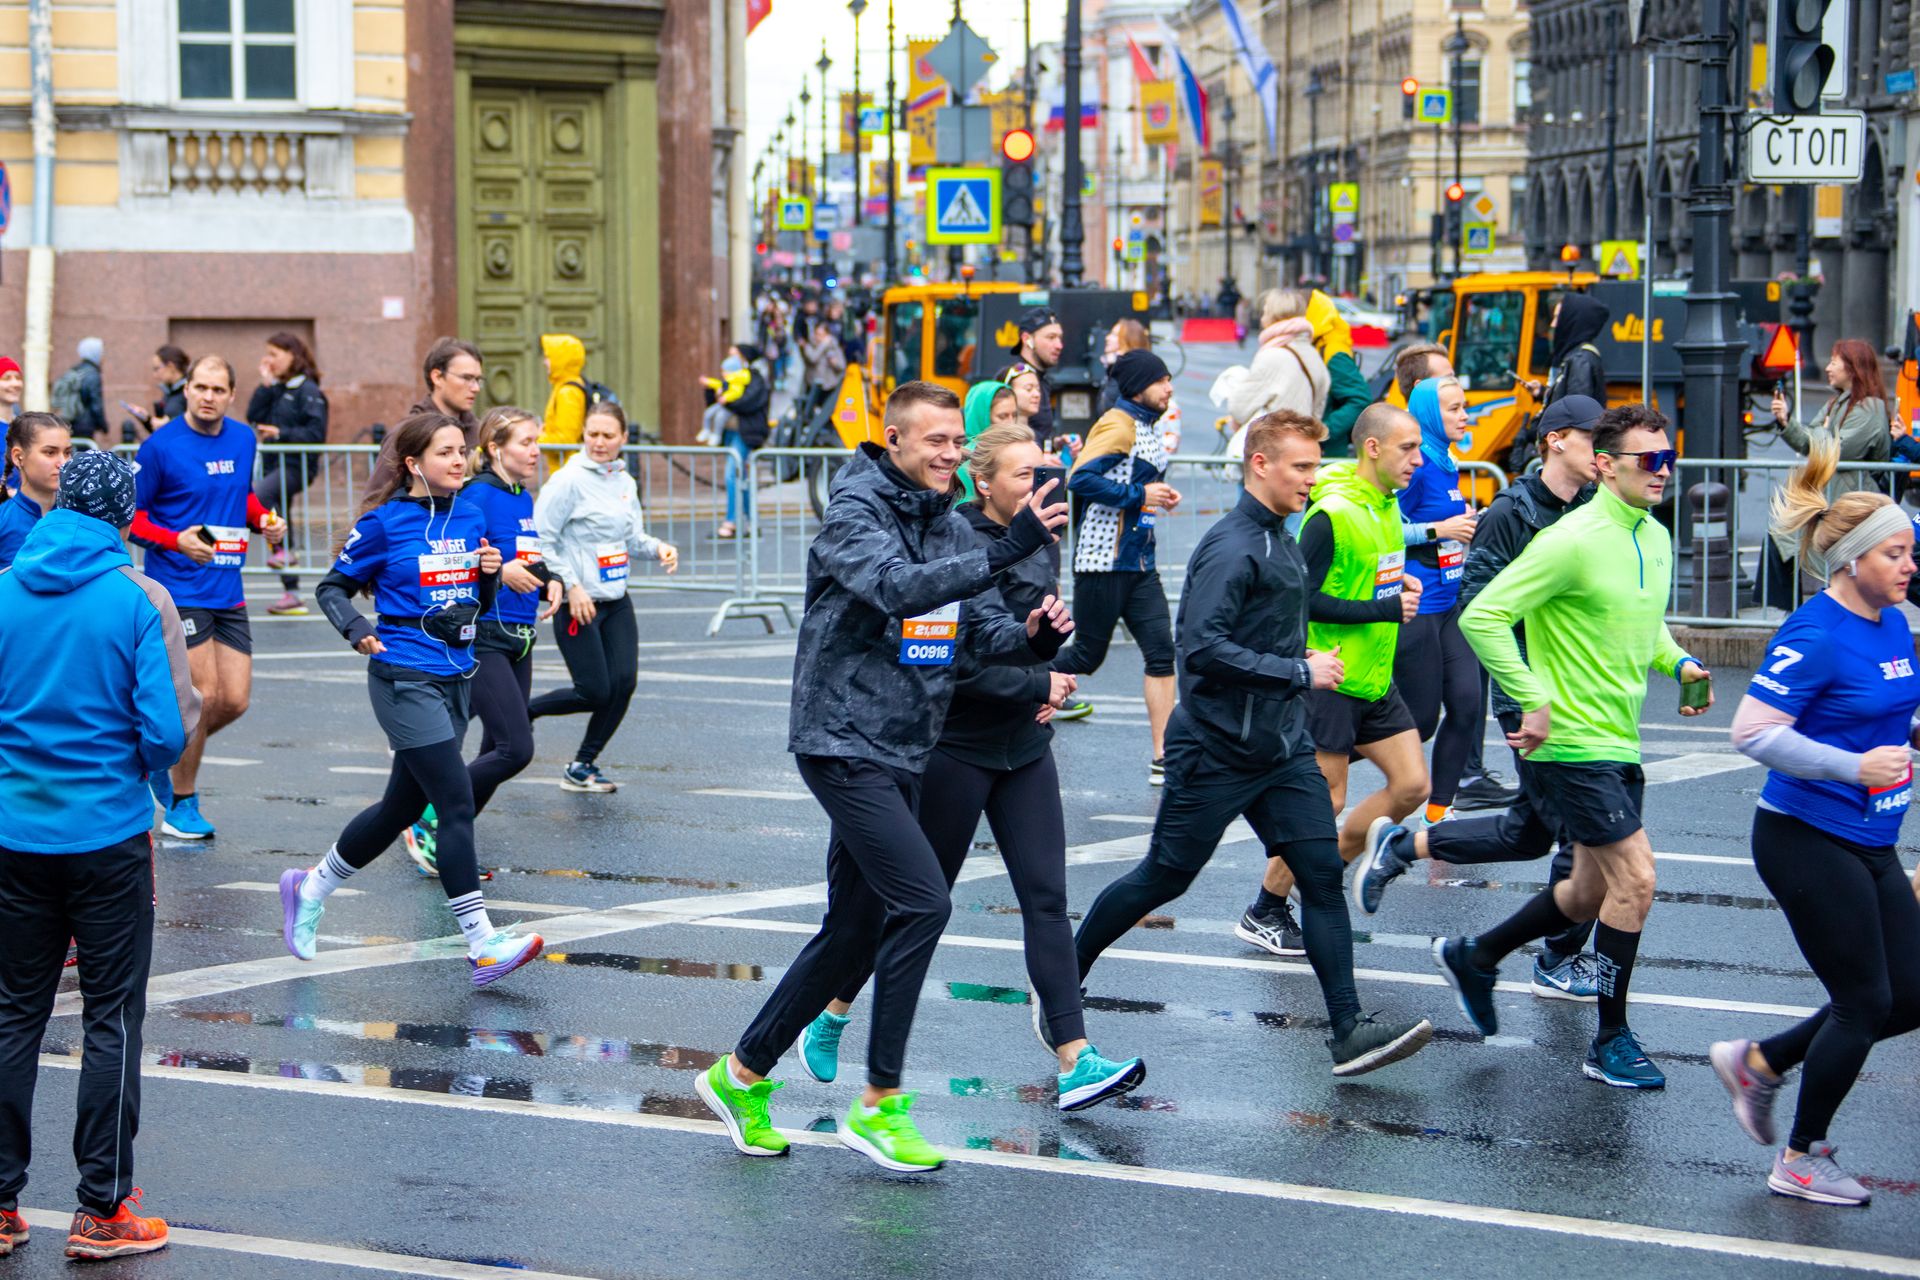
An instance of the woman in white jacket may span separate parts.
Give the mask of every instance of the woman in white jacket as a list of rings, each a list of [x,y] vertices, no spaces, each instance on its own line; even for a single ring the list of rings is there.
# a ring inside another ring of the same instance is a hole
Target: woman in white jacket
[[[1304,318],[1309,295],[1295,289],[1270,289],[1262,297],[1259,349],[1249,368],[1229,392],[1225,408],[1241,429],[1263,414],[1286,408],[1320,420],[1325,410],[1330,384],[1325,362],[1313,345],[1311,324]]]
[[[646,533],[634,477],[629,476],[621,453],[628,433],[625,415],[616,403],[596,403],[584,421],[582,449],[545,481],[536,501],[534,518],[546,567],[566,588],[566,610],[555,618],[555,637],[573,680],[572,687],[543,694],[529,704],[530,717],[587,713],[589,720],[574,762],[563,772],[562,788],[581,792],[613,792],[617,787],[597,769],[596,758],[622,722],[636,686],[638,658],[637,622],[627,588],[631,559],[640,556],[654,557],[671,574],[677,567],[677,548]]]

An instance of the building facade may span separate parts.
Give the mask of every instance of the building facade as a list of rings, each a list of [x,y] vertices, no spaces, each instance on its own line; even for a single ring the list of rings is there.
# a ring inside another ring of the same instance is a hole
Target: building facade
[[[1652,214],[1651,267],[1657,276],[1684,278],[1691,273],[1692,238],[1684,202],[1699,161],[1699,71],[1695,64],[1672,53],[1700,29],[1699,6],[1686,0],[1647,0],[1644,33],[1664,51],[1654,63],[1654,157],[1647,161],[1647,45],[1631,47],[1625,0],[1537,0],[1533,7],[1536,125],[1530,137],[1527,255],[1537,266],[1556,261],[1565,243],[1590,256],[1598,238],[1641,240],[1647,214]],[[1877,347],[1900,338],[1899,312],[1920,298],[1920,263],[1909,250],[1895,262],[1896,233],[1903,217],[1913,227],[1913,184],[1899,179],[1914,168],[1905,151],[1915,96],[1901,81],[1912,76],[1920,30],[1908,0],[1835,0],[1850,7],[1852,40],[1840,64],[1848,69],[1842,106],[1865,112],[1868,126],[1862,181],[1826,189],[1760,186],[1742,181],[1744,149],[1735,139],[1732,251],[1736,279],[1796,277],[1800,193],[1808,193],[1812,275],[1821,281],[1815,313],[1817,357],[1840,337],[1863,337]],[[1764,105],[1765,5],[1748,5],[1744,39],[1737,41],[1733,81],[1748,90],[1747,107]]]
[[[587,343],[590,375],[616,388],[636,421],[690,437],[700,404],[697,384],[661,371],[717,362],[735,292],[726,253],[735,185],[746,195],[733,155],[726,43],[744,38],[744,0],[190,0],[51,0],[52,143],[51,289],[35,297],[26,285],[36,222],[28,2],[0,1],[0,159],[7,163],[15,209],[1,245],[0,351],[18,352],[35,333],[48,333],[47,377],[70,365],[81,336],[104,339],[107,402],[152,400],[147,358],[162,342],[229,358],[244,398],[255,384],[265,335],[286,328],[310,340],[324,374],[336,442],[362,438],[374,422],[392,423],[421,395],[420,357],[438,334],[457,333],[475,340],[487,359],[484,403],[544,404],[548,389],[538,354],[542,331],[572,331]]]

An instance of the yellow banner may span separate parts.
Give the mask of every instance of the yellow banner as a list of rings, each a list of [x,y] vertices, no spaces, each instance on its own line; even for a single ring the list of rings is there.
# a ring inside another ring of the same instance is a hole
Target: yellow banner
[[[916,168],[937,163],[935,112],[947,103],[950,91],[943,78],[939,77],[925,61],[925,54],[939,42],[933,39],[908,40],[909,68],[906,120],[910,141],[908,164]]]
[[[1224,208],[1224,166],[1222,161],[1214,159],[1202,159],[1199,164],[1199,226],[1204,227],[1218,227],[1223,224]]]
[[[1179,123],[1175,85],[1171,80],[1139,84],[1138,91],[1141,112],[1142,142],[1147,145],[1165,145],[1178,142]]]
[[[841,92],[839,96],[840,118],[840,137],[839,154],[853,154],[857,150],[863,152],[870,149],[870,135],[858,135],[858,106],[872,103],[872,95],[863,92],[857,105],[853,92]]]
[[[1022,94],[1018,88],[1010,87],[998,93],[984,93],[977,100],[992,109],[992,147],[995,154],[999,152],[1005,135],[1013,129],[1026,127],[1026,109]]]
[[[867,190],[867,195],[884,197],[887,193],[888,169],[887,162],[883,159],[874,159],[869,163],[869,180]]]
[[[813,190],[816,166],[804,159],[790,158],[788,162],[788,174],[787,191],[796,194],[810,194]]]

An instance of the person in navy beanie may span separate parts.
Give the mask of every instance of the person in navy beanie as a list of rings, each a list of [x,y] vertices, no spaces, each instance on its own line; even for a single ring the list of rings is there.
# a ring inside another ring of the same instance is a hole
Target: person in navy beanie
[[[135,514],[134,469],[112,453],[87,450],[63,466],[55,506],[28,534],[12,566],[0,574],[0,647],[15,674],[0,684],[0,1255],[28,1239],[18,1200],[26,1184],[38,1056],[71,938],[80,952],[84,1053],[79,1076],[74,1148],[80,1179],[66,1252],[69,1257],[104,1258],[163,1249],[169,1236],[164,1220],[139,1216],[131,1149],[139,1118],[141,1040],[154,927],[153,808],[148,779],[176,762],[199,718],[201,701],[191,684],[180,617],[166,590],[134,570],[123,540]],[[69,643],[80,632],[90,637],[84,647]]]

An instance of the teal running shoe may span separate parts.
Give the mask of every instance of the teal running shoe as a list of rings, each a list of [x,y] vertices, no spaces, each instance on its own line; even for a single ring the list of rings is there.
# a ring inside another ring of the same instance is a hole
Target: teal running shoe
[[[419,821],[411,826],[403,836],[404,845],[409,856],[422,876],[437,877],[437,818],[430,806]]]
[[[214,826],[200,814],[197,794],[176,799],[167,810],[161,825],[164,834],[178,839],[203,840],[211,838],[216,834]]]
[[[283,939],[290,953],[298,959],[309,961],[314,960],[317,950],[317,929],[324,910],[324,900],[308,902],[300,893],[300,887],[311,872],[301,869],[290,869],[282,873],[279,883],[280,896],[283,908]]]
[[[538,958],[544,946],[543,939],[537,934],[522,935],[506,929],[497,929],[484,940],[478,953],[469,955],[470,977],[474,987],[485,987]]]
[[[1073,1070],[1058,1074],[1058,1109],[1064,1113],[1082,1110],[1109,1098],[1124,1095],[1145,1081],[1146,1071],[1143,1060],[1137,1057],[1115,1062],[1103,1058],[1095,1047],[1090,1044],[1081,1048]]]
[[[830,1083],[837,1078],[838,1050],[842,1035],[851,1018],[823,1010],[804,1030],[801,1037],[802,1058],[807,1071],[817,1082]]]
[[[1583,1072],[1587,1077],[1615,1087],[1635,1089],[1663,1089],[1666,1081],[1663,1073],[1646,1055],[1633,1032],[1624,1026],[1613,1033],[1595,1037],[1583,1066]]]
[[[897,1172],[930,1172],[943,1166],[945,1160],[919,1133],[909,1114],[915,1094],[903,1093],[885,1096],[870,1113],[856,1098],[838,1131],[843,1144],[867,1156],[883,1168]]]

